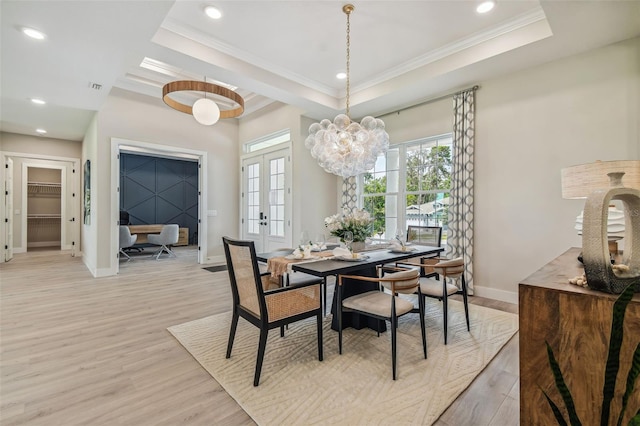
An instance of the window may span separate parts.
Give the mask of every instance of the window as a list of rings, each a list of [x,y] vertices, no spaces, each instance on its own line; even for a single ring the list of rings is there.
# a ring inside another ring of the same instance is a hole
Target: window
[[[247,143],[243,146],[246,153],[250,153],[284,143],[290,142],[291,138],[289,128],[281,131],[265,136]]]
[[[385,239],[394,238],[398,231],[405,233],[408,225],[429,226],[443,226],[442,242],[446,245],[448,207],[451,176],[452,134],[446,134],[392,146],[385,154],[379,157],[373,169],[359,177],[359,187],[363,208],[371,213],[374,219],[374,238]]]
[[[270,213],[269,217],[270,231],[270,235],[282,237],[285,235],[285,161],[284,157],[281,157],[269,160],[270,177],[269,190],[269,205]]]

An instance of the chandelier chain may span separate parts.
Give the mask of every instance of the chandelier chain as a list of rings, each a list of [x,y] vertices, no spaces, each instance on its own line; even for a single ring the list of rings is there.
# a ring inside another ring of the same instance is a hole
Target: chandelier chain
[[[346,9],[345,12],[347,16],[346,44],[347,47],[346,52],[346,114],[350,119],[350,13],[352,9]]]
[[[354,9],[353,4],[345,4],[342,9],[347,16],[346,34],[346,114],[339,113],[334,120],[324,119],[317,123],[313,123],[309,128],[309,134],[305,141],[305,147],[310,150],[313,157],[325,171],[346,178],[359,175],[374,168],[379,155],[387,151],[389,144],[389,136],[384,129],[384,124],[382,120],[369,116],[364,117],[360,123],[350,121],[350,14]]]

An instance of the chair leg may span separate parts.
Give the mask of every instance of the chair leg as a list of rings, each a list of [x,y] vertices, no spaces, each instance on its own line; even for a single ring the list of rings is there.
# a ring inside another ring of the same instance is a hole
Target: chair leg
[[[327,277],[324,277],[322,287],[323,285],[323,297],[322,295],[323,311],[324,315],[326,318],[327,300]]]
[[[448,320],[448,305],[447,301],[448,299],[448,295],[445,287],[443,295],[443,312],[444,334],[444,343],[446,346],[447,342]],[[446,285],[446,280],[443,280],[443,286]]]
[[[230,358],[236,331],[239,317],[238,311],[234,308],[231,325],[227,348],[226,357],[227,359]]]
[[[397,322],[395,305],[395,301],[396,300],[392,299],[391,314],[391,329],[392,363],[392,372],[393,380],[396,380],[396,352],[397,326]]]
[[[119,253],[127,258],[127,261],[131,260],[130,256],[122,249],[121,250],[120,248]]]
[[[317,316],[317,328],[318,350],[318,357],[319,361],[323,361],[323,327],[322,323],[323,319],[323,315],[324,314],[320,313]]]
[[[339,287],[334,291],[338,291],[337,302],[338,325],[338,330],[339,336],[338,340],[339,348],[339,354],[342,354],[342,286],[337,283],[335,284]]]
[[[159,260],[160,255],[164,252],[165,252],[170,256],[177,257],[173,251],[165,245],[160,246],[162,247],[153,255],[156,257],[156,260]]]
[[[152,256],[155,256],[156,260],[159,260],[160,255],[163,253],[163,249],[161,247],[159,250],[155,252]]]
[[[260,377],[263,361],[268,333],[268,329],[261,329],[260,334],[258,351],[256,363],[256,367],[254,379],[254,386],[258,386],[259,384]]]
[[[427,359],[427,346],[426,335],[425,318],[424,320],[425,314],[425,296],[419,293],[418,299],[421,330],[424,358]]]
[[[468,307],[468,295],[464,274],[461,276],[462,282],[462,286],[463,298],[467,328],[469,332],[470,330],[469,312]]]

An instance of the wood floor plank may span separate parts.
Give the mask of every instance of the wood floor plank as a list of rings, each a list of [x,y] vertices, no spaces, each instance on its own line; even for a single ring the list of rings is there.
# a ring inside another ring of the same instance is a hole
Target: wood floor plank
[[[119,276],[93,279],[80,258],[61,251],[37,251],[16,255],[12,261],[0,265],[0,422],[3,426],[20,425],[173,425],[177,424],[220,425],[250,425],[255,424],[240,407],[167,331],[166,327],[231,310],[231,295],[227,272],[210,273],[196,263],[196,250],[192,247],[178,247],[178,258],[163,258],[158,261],[147,256],[134,256],[132,261],[122,263]],[[443,415],[437,425],[477,424],[466,421],[487,418],[508,421],[518,406],[517,395],[513,390],[518,370],[517,339],[513,339],[487,368]],[[517,306],[474,297],[472,303],[517,313]],[[468,416],[464,411],[479,404],[487,407],[480,416]],[[329,285],[329,301],[333,288]]]

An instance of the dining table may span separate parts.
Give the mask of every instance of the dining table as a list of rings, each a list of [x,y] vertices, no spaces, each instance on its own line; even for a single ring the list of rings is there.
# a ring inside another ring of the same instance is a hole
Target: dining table
[[[439,247],[413,244],[406,247],[405,251],[386,245],[374,245],[366,247],[365,251],[359,253],[358,259],[331,255],[331,251],[316,254],[310,259],[293,259],[290,253],[283,255],[283,250],[257,254],[257,260],[266,263],[270,269],[277,269],[282,272],[282,264],[286,264],[286,269],[292,273],[299,272],[322,278],[324,286],[324,303],[326,307],[326,290],[327,278],[331,276],[350,275],[377,276],[377,266],[391,264],[413,258],[427,258],[437,256],[444,251],[445,247]],[[367,327],[382,333],[387,329],[384,321],[358,314],[344,312],[343,317],[343,328],[350,327],[357,329]],[[378,289],[378,284],[362,281],[344,279],[343,284],[343,299],[364,292]],[[333,316],[331,328],[337,331],[337,291],[334,292],[331,310]]]

